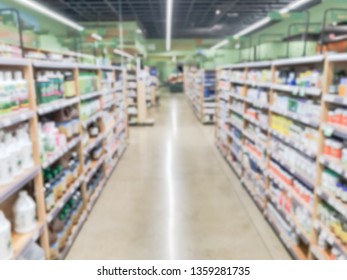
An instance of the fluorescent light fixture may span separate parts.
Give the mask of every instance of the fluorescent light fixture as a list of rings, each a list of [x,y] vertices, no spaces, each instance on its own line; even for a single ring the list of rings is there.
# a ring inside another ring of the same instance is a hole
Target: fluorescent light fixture
[[[220,10],[216,10],[215,13],[217,15],[221,14],[220,13]]]
[[[266,17],[241,31],[233,36],[234,39],[237,39],[250,33],[256,30],[270,22],[272,20],[268,17]],[[288,13],[290,11],[299,8],[299,7],[312,1],[313,0],[298,0],[288,5],[279,11],[282,14]],[[214,50],[222,47],[228,44],[228,40],[224,40],[209,49]]]
[[[313,0],[299,0],[295,1],[293,3],[289,4],[285,7],[279,11],[282,14],[288,13],[290,11],[300,7],[301,6],[308,3],[312,1]]]
[[[138,34],[142,34],[142,30],[141,29],[137,29],[136,31]]]
[[[114,53],[124,57],[126,57],[130,59],[134,59],[135,57],[130,54],[118,49],[114,49],[113,51]]]
[[[95,40],[102,41],[103,39],[104,38],[99,35],[95,33],[94,33],[90,35],[92,36],[91,37],[95,39]]]
[[[217,44],[211,47],[210,50],[215,50],[220,48],[228,44],[230,42],[228,41],[230,40],[226,39]]]
[[[234,35],[235,38],[238,38],[245,35],[250,33],[255,30],[265,25],[270,22],[270,18],[268,17],[267,17],[263,19],[250,26],[246,28],[240,32]]]
[[[171,50],[171,46],[172,28],[172,16],[173,4],[173,0],[167,0],[166,3],[166,51],[170,51]]]
[[[38,12],[46,16],[56,20],[70,27],[79,31],[83,31],[84,27],[63,16],[40,4],[34,1],[28,0],[14,0],[17,2],[28,7],[29,8]]]

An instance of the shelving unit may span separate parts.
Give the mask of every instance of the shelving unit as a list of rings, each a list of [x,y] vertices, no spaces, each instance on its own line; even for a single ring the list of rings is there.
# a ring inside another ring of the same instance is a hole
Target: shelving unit
[[[347,219],[347,195],[342,186],[339,193],[335,185],[343,186],[347,176],[347,168],[342,158],[341,145],[328,142],[347,139],[347,122],[343,124],[346,106],[347,87],[341,86],[338,94],[336,88],[336,73],[342,70],[347,71],[345,64],[346,54],[281,60],[270,62],[259,62],[225,66],[217,69],[217,107],[216,140],[217,146],[248,192],[286,247],[295,259],[340,259],[347,258],[347,246],[346,233],[343,229]],[[339,148],[341,152],[331,153]],[[296,76],[296,84],[293,78],[294,72]]]
[[[153,91],[150,76],[147,70],[133,69],[128,69],[127,71],[126,80],[127,84],[128,108],[127,112],[128,116],[128,125],[139,125],[141,126],[154,125],[154,120],[148,117],[148,111],[152,104],[152,97]]]
[[[29,104],[26,108],[0,115],[0,130],[10,130],[27,125],[29,129],[33,150],[34,166],[24,170],[5,185],[0,185],[0,207],[5,213],[7,217],[12,217],[12,205],[19,191],[24,189],[28,190],[36,202],[37,208],[37,227],[33,232],[25,234],[12,233],[13,249],[13,259],[19,258],[32,242],[39,242],[45,253],[45,259],[64,259],[116,166],[126,149],[128,136],[127,105],[125,75],[124,69],[119,67],[89,65],[40,61],[33,61],[22,59],[1,59],[0,66],[1,71],[21,71],[27,84]],[[66,133],[67,140],[65,144],[61,143],[53,152],[47,153],[41,144],[43,137],[42,124],[46,122],[57,122],[67,116],[66,110],[73,110],[76,114],[68,123],[74,121],[73,135],[60,129],[60,135]],[[48,190],[44,175],[47,168],[58,164],[63,166],[72,152],[77,154],[77,164],[72,175],[70,167],[61,174],[59,187],[66,186],[60,190],[60,195],[55,198],[52,207],[48,208]],[[42,99],[38,94],[38,78],[43,71],[58,72],[65,73],[64,83],[60,86],[65,87],[64,94],[55,100]],[[50,243],[49,233],[52,223],[65,211],[67,206],[72,204],[73,199],[80,191],[82,200],[76,201],[65,221],[65,225],[56,242]],[[91,123],[97,123],[100,129],[95,138],[88,136],[87,130]],[[98,111],[85,110],[85,106],[89,101],[98,104]],[[88,163],[87,157],[100,146],[100,155]],[[97,180],[93,177],[96,173],[100,174],[99,182],[96,187],[91,187],[91,181]],[[93,88],[86,86],[86,79],[91,84]],[[90,112],[89,116],[86,111]]]
[[[190,104],[195,114],[201,123],[206,124],[215,124],[216,106],[216,87],[215,83],[216,77],[216,70],[207,70],[199,69],[192,67],[186,67],[184,71],[184,91],[188,98]]]

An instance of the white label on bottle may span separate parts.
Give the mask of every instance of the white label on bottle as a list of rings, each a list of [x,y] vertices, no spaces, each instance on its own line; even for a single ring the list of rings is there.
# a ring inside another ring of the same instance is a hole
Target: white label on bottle
[[[16,232],[21,233],[25,233],[31,231],[35,227],[36,223],[35,215],[35,211],[26,211],[28,212],[21,213],[17,213],[15,216],[15,228]]]

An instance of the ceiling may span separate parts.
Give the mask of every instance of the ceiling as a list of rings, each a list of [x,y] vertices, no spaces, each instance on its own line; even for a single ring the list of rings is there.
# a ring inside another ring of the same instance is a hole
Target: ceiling
[[[174,38],[218,38],[234,34],[253,23],[267,16],[269,11],[278,10],[282,8],[294,0],[173,0],[174,5],[173,18],[173,30],[172,34]],[[42,3],[76,21],[116,21],[122,15],[123,20],[136,20],[145,34],[147,38],[165,38],[166,10],[166,0],[41,0]],[[216,14],[216,10],[220,10],[220,14]]]

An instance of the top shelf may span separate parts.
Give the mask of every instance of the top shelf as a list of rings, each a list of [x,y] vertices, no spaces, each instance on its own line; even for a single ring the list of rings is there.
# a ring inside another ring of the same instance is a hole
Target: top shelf
[[[272,65],[277,66],[297,65],[304,64],[310,64],[319,63],[324,61],[324,55],[318,55],[316,56],[293,58],[278,60],[273,61]]]
[[[76,64],[70,63],[53,62],[47,61],[40,61],[36,60],[38,61],[33,61],[33,65],[35,68],[50,69],[72,69],[76,68]]]
[[[22,58],[0,58],[0,65],[3,66],[23,66],[21,67],[28,66],[30,64],[30,60]]]

